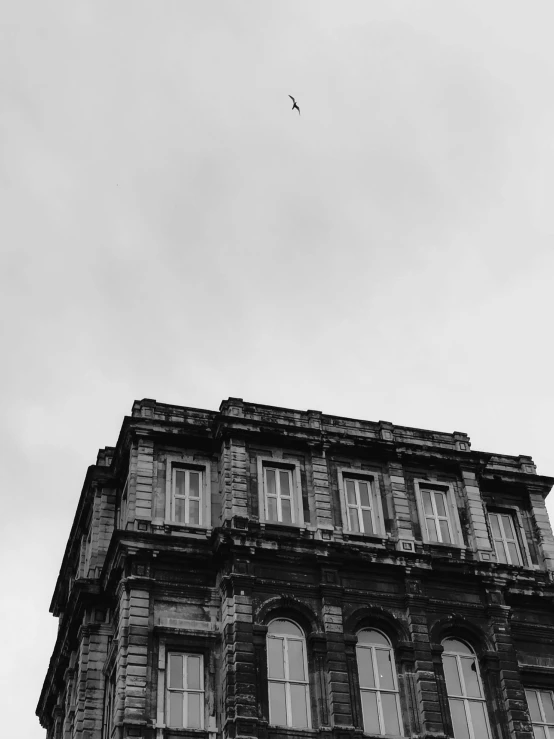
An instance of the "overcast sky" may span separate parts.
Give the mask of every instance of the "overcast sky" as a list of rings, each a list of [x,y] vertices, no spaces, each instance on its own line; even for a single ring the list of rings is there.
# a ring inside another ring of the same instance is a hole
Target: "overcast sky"
[[[3,568],[1,685],[3,734],[28,739],[44,738],[34,712],[55,638],[56,624],[48,608],[86,469],[101,446],[113,444],[135,397],[216,410],[226,397],[470,434],[474,450],[533,455],[540,473],[554,475],[552,365],[552,304],[554,264],[554,6],[552,1],[369,1],[252,0],[248,2],[107,0],[54,2],[20,0],[0,3],[0,296],[4,353],[0,368],[2,399],[0,558]],[[292,112],[288,93],[296,97],[302,113]]]

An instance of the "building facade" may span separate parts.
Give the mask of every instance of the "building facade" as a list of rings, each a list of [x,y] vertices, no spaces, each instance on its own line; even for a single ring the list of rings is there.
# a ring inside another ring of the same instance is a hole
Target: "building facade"
[[[537,474],[532,459],[473,451],[466,433],[444,433],[255,404],[230,397],[217,412],[162,404],[150,399],[134,402],[132,415],[124,419],[116,446],[103,449],[87,472],[51,604],[60,628],[36,712],[50,739],[178,739],[280,739],[390,737],[477,739],[551,739],[554,735],[554,541],[544,502],[554,480]]]

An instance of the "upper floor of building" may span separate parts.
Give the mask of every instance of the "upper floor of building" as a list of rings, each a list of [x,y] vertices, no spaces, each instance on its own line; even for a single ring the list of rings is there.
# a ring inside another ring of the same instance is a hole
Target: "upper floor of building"
[[[149,538],[159,546],[181,546],[185,540],[216,547],[218,531],[232,532],[253,546],[277,546],[285,539],[307,548],[316,547],[334,551],[372,551],[379,560],[432,568],[434,560],[464,562],[473,567],[511,577],[515,572],[554,571],[554,540],[544,502],[554,479],[538,475],[532,457],[499,455],[472,450],[469,436],[460,432],[447,433],[326,415],[318,411],[301,411],[249,403],[234,397],[222,402],[218,412],[163,404],[149,399],[134,402],[131,416],[125,417],[116,446],[100,449],[96,463],[88,469],[50,608],[61,617],[76,581],[101,578],[110,548],[120,536],[136,535],[143,543]]]

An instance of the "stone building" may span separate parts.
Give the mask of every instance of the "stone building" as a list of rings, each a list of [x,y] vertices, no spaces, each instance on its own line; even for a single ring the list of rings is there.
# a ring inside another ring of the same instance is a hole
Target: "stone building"
[[[60,628],[36,712],[50,739],[109,739],[116,738],[279,739],[389,737],[477,739],[548,739],[554,736],[554,541],[544,502],[554,480],[537,474],[531,458],[473,451],[466,433],[444,433],[249,403],[230,397],[217,412],[162,404],[150,399],[135,402],[131,416],[124,419],[116,446],[103,449],[87,472],[51,604]]]

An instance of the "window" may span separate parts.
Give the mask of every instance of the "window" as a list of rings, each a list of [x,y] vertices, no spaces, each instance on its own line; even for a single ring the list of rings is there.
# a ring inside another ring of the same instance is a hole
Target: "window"
[[[286,523],[296,523],[295,519],[292,470],[268,467],[264,467],[265,511],[265,519],[268,521],[276,521]]]
[[[338,477],[343,523],[346,532],[378,536],[384,536],[383,515],[377,476],[369,474],[362,474],[359,469],[338,468]]]
[[[85,546],[84,560],[83,577],[89,577],[89,572],[91,563],[92,555],[92,522],[91,520]]]
[[[173,487],[171,519],[176,523],[196,525],[203,525],[202,516],[202,472],[198,470],[174,467],[173,472]]]
[[[444,491],[436,490],[428,490],[422,489],[422,496],[426,528],[429,541],[437,541],[443,543],[452,543],[453,539],[448,514],[446,495]]]
[[[117,514],[117,528],[125,528],[127,522],[128,502],[129,474],[126,480],[124,486],[121,496],[119,508]]]
[[[434,543],[458,546],[462,546],[463,542],[456,501],[452,485],[447,484],[443,485],[430,483],[422,480],[415,480],[415,487],[416,497],[423,541],[427,543]]]
[[[267,650],[269,705],[269,724],[297,728],[310,728],[308,676],[305,638],[301,628],[291,621],[279,619],[269,623],[267,638]]]
[[[278,523],[304,527],[304,518],[301,483],[300,464],[292,462],[282,462],[273,458],[259,456],[257,461],[258,469],[258,493],[259,515],[260,521],[271,523]]]
[[[356,648],[356,653],[361,696],[364,732],[369,734],[402,736],[400,706],[394,655],[391,644],[387,637],[377,630],[364,630],[358,633],[358,642]]]
[[[111,676],[105,680],[104,702],[102,728],[102,739],[110,739],[113,728],[114,709],[115,699],[115,675],[113,671]]]
[[[552,691],[546,690],[526,689],[525,692],[533,728],[533,734],[535,739],[551,739],[554,735],[554,704]]]
[[[503,563],[522,566],[522,559],[515,528],[513,516],[509,513],[493,512],[489,512],[489,520],[492,532],[497,561]]]
[[[167,724],[173,728],[202,729],[204,725],[204,689],[203,656],[196,654],[168,653],[167,687]]]
[[[371,534],[375,534],[375,521],[372,500],[371,482],[368,480],[362,480],[345,478],[346,499],[348,511],[348,527],[350,531]]]
[[[445,676],[451,716],[455,739],[490,739],[491,735],[488,721],[485,699],[476,656],[470,647],[462,641],[455,639],[447,639],[442,642],[444,649],[442,658]]]

